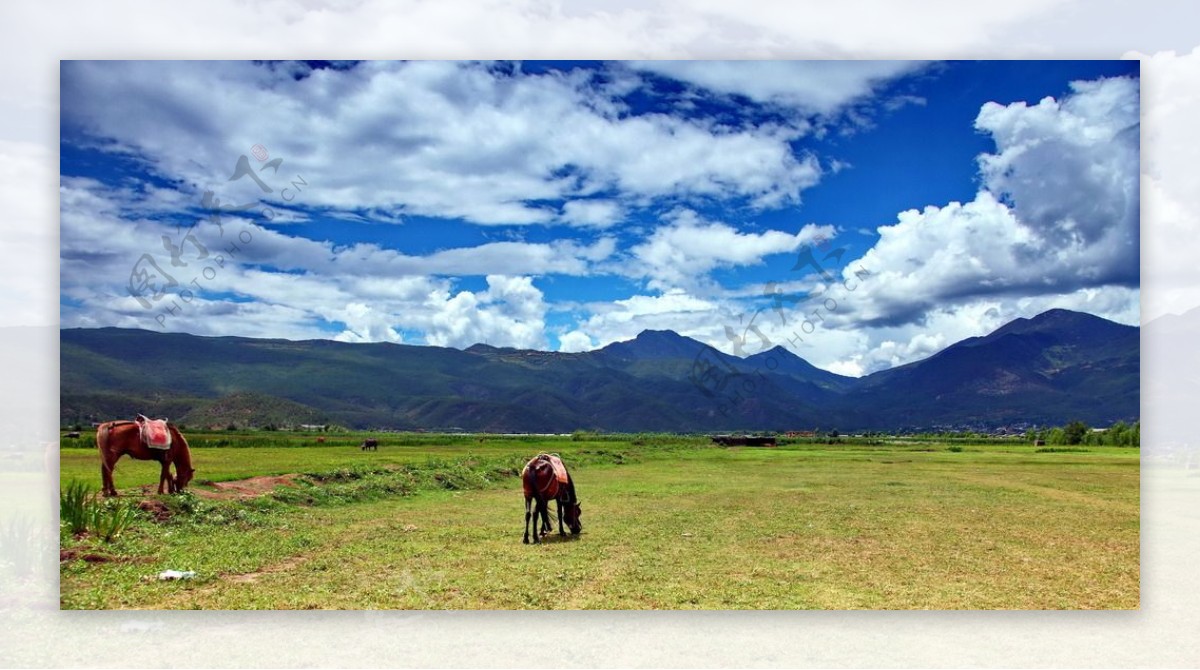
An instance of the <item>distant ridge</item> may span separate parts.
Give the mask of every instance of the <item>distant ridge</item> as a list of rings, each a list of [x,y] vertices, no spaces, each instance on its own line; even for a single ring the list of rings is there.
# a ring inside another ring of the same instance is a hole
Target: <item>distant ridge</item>
[[[1052,310],[1030,319],[1017,319],[985,336],[965,339],[923,360],[857,379],[820,370],[782,346],[741,359],[670,331],[644,331],[635,338],[583,354],[534,351],[477,344],[465,350],[423,346],[198,336],[112,328],[61,330],[61,421],[71,423],[125,416],[137,411],[166,415],[184,422],[288,425],[330,422],[355,428],[438,429],[509,432],[567,432],[578,429],[617,431],[803,430],[817,427],[856,430],[963,428],[1059,424],[1078,419],[1096,425],[1139,419],[1139,329],[1075,311]]]

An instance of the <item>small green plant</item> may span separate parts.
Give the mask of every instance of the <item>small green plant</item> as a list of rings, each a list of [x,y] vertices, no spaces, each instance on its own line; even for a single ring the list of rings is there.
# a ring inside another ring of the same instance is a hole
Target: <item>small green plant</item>
[[[963,452],[963,446],[953,445],[948,447],[947,446],[947,451],[957,453]]]
[[[86,483],[77,480],[73,480],[60,490],[60,520],[66,524],[69,531],[73,535],[82,533],[87,530],[89,518],[89,510],[93,496],[91,489]]]
[[[205,510],[205,506],[202,500],[189,490],[185,490],[174,495],[166,497],[164,501],[172,516],[193,516]]]
[[[138,510],[128,502],[103,499],[86,484],[74,479],[60,491],[60,518],[72,535],[78,535],[88,532],[106,542],[111,542],[132,524],[137,519]]]
[[[106,542],[111,542],[129,527],[137,518],[137,509],[127,502],[114,500],[102,501],[92,496],[88,515],[89,519],[88,526],[93,535]]]

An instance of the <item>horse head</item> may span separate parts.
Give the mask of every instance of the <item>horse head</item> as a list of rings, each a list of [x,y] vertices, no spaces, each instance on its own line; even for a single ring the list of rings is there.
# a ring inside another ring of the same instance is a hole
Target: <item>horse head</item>
[[[566,507],[565,514],[566,520],[572,534],[578,534],[582,531],[581,514],[581,505],[577,500]]]
[[[195,469],[191,467],[180,468],[177,464],[176,486],[178,490],[184,489],[193,478],[195,473]]]

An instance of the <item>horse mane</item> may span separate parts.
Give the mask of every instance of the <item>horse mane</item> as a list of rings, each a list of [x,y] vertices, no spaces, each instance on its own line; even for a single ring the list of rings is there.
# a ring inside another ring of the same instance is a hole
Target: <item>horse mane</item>
[[[192,468],[192,464],[190,456],[190,449],[186,440],[174,424],[168,423],[169,429],[172,435],[172,446],[171,451],[176,468],[178,472],[180,466],[187,468]]]

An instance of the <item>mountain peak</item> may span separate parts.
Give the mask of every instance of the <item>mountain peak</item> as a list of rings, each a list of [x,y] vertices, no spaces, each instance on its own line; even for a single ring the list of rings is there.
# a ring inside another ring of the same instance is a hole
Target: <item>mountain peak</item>
[[[1090,314],[1055,307],[1031,318],[1019,318],[1012,321],[989,334],[983,339],[993,339],[1004,335],[1015,334],[1044,333],[1049,331],[1068,332],[1105,332],[1126,331],[1133,328]]]
[[[625,359],[639,359],[693,358],[707,345],[669,330],[644,330],[631,340],[612,343],[599,351]]]
[[[659,330],[647,329],[642,331],[635,337],[635,341],[680,341],[689,339],[671,330]]]

